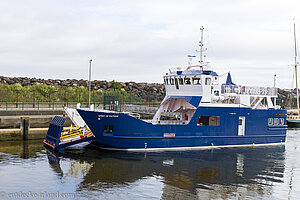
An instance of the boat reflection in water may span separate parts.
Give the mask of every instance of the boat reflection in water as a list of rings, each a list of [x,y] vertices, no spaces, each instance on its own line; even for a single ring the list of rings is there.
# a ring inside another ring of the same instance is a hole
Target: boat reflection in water
[[[78,182],[77,189],[78,194],[82,194],[86,197],[93,197],[118,198],[137,199],[141,197],[146,198],[181,199],[192,199],[196,198],[205,199],[223,199],[255,197],[271,198],[274,184],[284,182],[285,150],[285,146],[274,146],[271,147],[240,148],[174,152],[161,152],[157,153],[153,152],[137,153],[102,151],[89,147],[82,150],[69,150],[63,153],[48,151],[47,152],[49,162],[54,171],[63,179],[70,177],[76,177]],[[70,162],[70,166],[64,173],[61,166],[66,162]]]

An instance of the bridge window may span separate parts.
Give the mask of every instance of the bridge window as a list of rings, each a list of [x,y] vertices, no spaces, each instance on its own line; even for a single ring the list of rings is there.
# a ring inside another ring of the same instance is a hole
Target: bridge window
[[[183,85],[183,78],[178,78],[179,84],[179,85]]]
[[[201,85],[201,80],[198,76],[197,78],[192,78],[193,84],[196,85]]]
[[[205,78],[205,85],[211,85],[211,78]]]
[[[176,89],[179,89],[178,80],[179,79],[175,78],[175,83]]]
[[[190,85],[191,83],[190,78],[184,78],[184,81],[185,85]]]
[[[197,123],[198,126],[220,126],[220,116],[200,116]]]
[[[170,78],[170,84],[173,85],[174,85],[174,79],[172,78]]]
[[[279,122],[278,118],[274,118],[274,125],[278,125],[278,120]]]

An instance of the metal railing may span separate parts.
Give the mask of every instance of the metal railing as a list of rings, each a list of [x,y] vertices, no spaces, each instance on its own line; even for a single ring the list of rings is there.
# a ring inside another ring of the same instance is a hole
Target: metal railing
[[[221,88],[221,92],[222,94],[226,94],[233,93],[243,95],[250,95],[267,96],[272,96],[276,97],[278,94],[277,88],[271,87],[260,87],[246,86],[228,85],[222,85]]]
[[[62,102],[12,102],[0,102],[0,111],[3,110],[63,110],[64,107],[76,108],[78,103],[76,102],[70,102],[66,103]],[[155,114],[156,111],[159,105],[160,104],[153,104],[149,105],[148,103],[139,105],[135,105],[123,103],[115,104],[109,104],[95,103],[94,105],[94,109],[97,110],[109,110],[119,112],[137,113],[146,114]],[[81,108],[89,108],[89,103],[87,102],[81,102],[80,105]]]
[[[158,108],[158,106],[154,106],[140,105],[124,104],[122,108],[122,112],[127,112],[138,113],[151,114],[155,114]]]
[[[0,102],[0,110],[59,110],[66,106],[69,107],[76,107],[77,103],[78,102],[66,102],[68,103],[62,102]],[[88,102],[81,102],[81,107],[84,108],[88,108]],[[96,104],[95,107],[103,107],[103,105],[101,104]]]

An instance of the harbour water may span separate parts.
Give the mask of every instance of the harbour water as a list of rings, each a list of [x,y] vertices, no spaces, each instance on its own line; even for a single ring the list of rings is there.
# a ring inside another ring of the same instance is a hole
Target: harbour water
[[[231,148],[207,150],[147,153],[135,153],[102,151],[93,146],[80,145],[67,150],[63,153],[55,153],[44,148],[41,140],[24,142],[0,142],[0,199],[140,199],[273,199],[299,199],[300,193],[300,129],[289,129],[287,135],[287,141],[285,145],[247,148]]]

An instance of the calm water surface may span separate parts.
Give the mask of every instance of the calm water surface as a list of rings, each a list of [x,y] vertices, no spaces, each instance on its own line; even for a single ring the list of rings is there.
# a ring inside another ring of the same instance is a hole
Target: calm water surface
[[[0,142],[0,199],[101,199],[216,199],[300,199],[300,129],[289,129],[286,144],[281,146],[245,148],[237,148],[175,152],[143,153],[134,153],[102,151],[92,146],[77,146],[59,154],[48,151],[42,145],[41,141],[19,142]]]

